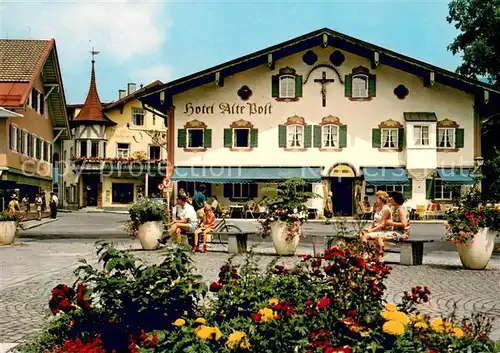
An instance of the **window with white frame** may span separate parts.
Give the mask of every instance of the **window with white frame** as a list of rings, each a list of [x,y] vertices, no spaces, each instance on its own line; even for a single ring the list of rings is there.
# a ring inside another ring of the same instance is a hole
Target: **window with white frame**
[[[191,129],[187,129],[187,138],[188,136],[187,147],[190,148],[203,148],[204,146],[204,129],[192,128]]]
[[[455,128],[438,128],[438,147],[443,148],[454,148],[455,146]]]
[[[161,150],[160,146],[156,145],[150,145],[149,148],[149,159],[154,160],[160,160],[161,158]]]
[[[359,75],[354,75],[352,78],[352,97],[355,98],[361,98],[368,97],[368,76],[366,75],[361,75],[357,74]]]
[[[452,191],[450,187],[446,185],[444,181],[441,179],[434,179],[434,199],[437,200],[451,200],[452,198]]]
[[[236,148],[245,148],[250,147],[250,129],[246,128],[234,128],[233,131],[233,147]]]
[[[10,149],[14,151],[18,151],[18,129],[16,125],[10,124],[9,138],[10,142]]]
[[[322,126],[322,147],[325,148],[333,148],[338,147],[339,127],[336,125],[326,125]]]
[[[40,151],[38,158],[42,161],[45,160],[46,156],[45,142],[44,140],[40,138],[39,140],[39,144],[38,149],[39,147]]]
[[[38,139],[36,135],[32,135],[32,149],[33,149],[32,153],[32,157],[37,158],[38,158],[39,149],[38,148]]]
[[[126,143],[117,143],[117,157],[120,158],[129,158],[130,154],[130,144]]]
[[[144,125],[144,121],[145,113],[143,109],[137,108],[133,108],[132,111],[132,124],[138,126],[142,126]]]
[[[384,148],[397,148],[398,146],[398,135],[399,129],[391,128],[382,128],[381,131],[381,147]]]
[[[300,125],[289,125],[287,128],[287,136],[288,134],[287,143],[287,147],[293,148],[302,147],[304,146],[304,126]]]
[[[430,127],[427,125],[418,125],[414,126],[414,138],[415,146],[429,146],[430,144]]]
[[[21,152],[26,155],[29,155],[29,151],[28,147],[29,145],[28,138],[29,140],[29,135],[27,131],[27,130],[22,129],[22,145]]]
[[[291,75],[281,75],[279,78],[279,97],[282,98],[295,98],[295,77]]]

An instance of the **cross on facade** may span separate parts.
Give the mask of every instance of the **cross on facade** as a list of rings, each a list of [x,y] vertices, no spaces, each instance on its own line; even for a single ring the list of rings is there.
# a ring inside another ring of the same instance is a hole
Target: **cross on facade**
[[[325,107],[326,107],[326,85],[331,82],[332,82],[336,81],[333,79],[327,79],[326,77],[326,73],[327,72],[323,71],[321,79],[314,79],[314,82],[318,83],[322,85],[321,91],[322,97],[322,106]]]
[[[99,51],[95,51],[93,46],[92,49],[90,52],[92,56],[92,62],[94,62],[94,56],[99,54],[100,53]]]

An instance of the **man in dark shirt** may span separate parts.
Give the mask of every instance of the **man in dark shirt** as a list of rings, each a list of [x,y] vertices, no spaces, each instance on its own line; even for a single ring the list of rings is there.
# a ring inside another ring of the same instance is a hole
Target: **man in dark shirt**
[[[205,191],[206,193],[206,187],[205,185],[201,185],[199,191],[193,196],[192,201],[193,206],[197,214],[200,219],[203,219],[204,213],[203,209],[206,202]]]

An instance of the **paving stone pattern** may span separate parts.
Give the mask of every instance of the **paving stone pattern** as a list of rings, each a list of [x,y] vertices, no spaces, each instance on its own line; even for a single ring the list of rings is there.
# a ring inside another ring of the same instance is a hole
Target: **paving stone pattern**
[[[59,283],[72,284],[75,279],[72,272],[78,265],[78,260],[84,258],[95,264],[94,240],[49,240],[45,241],[24,239],[21,245],[0,247],[0,352],[2,343],[19,343],[37,333],[41,327],[50,317],[47,303],[50,296],[50,290]],[[417,285],[428,286],[432,292],[432,301],[422,309],[432,314],[442,313],[451,314],[456,303],[458,316],[469,314],[473,310],[486,312],[498,319],[495,323],[492,339],[500,339],[500,298],[498,294],[500,281],[500,257],[494,257],[485,271],[470,271],[462,269],[457,254],[453,252],[431,252],[424,255],[424,266],[407,267],[392,263],[393,269],[387,283],[388,289],[386,293],[388,301],[398,301],[403,291]],[[196,254],[194,259],[197,270],[209,283],[217,278],[220,266],[227,260],[228,254],[217,250],[224,250],[221,246],[214,246],[211,251],[205,254]],[[132,248],[137,256],[147,262],[154,263],[161,261],[165,253],[165,248],[151,252],[141,251],[137,240],[129,239],[119,239],[118,243],[121,248]],[[272,246],[268,243],[256,243],[255,251],[259,254],[263,269],[274,257]],[[386,261],[394,262],[399,260],[399,254],[391,253],[386,255]],[[312,253],[312,247],[306,244],[300,247],[299,252]],[[285,258],[282,262],[287,265],[292,265],[297,258]],[[242,260],[242,256],[236,256],[236,264]]]

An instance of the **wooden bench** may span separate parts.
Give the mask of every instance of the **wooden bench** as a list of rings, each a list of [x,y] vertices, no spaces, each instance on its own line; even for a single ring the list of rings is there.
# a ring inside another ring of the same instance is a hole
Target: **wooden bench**
[[[435,240],[410,239],[398,241],[390,239],[385,239],[384,242],[397,244],[401,245],[400,257],[400,261],[401,265],[406,265],[411,266],[418,265],[422,265],[423,261],[423,249],[425,243],[431,243]],[[319,238],[323,237],[323,248],[325,248],[329,239],[344,239],[353,240],[358,238],[353,235],[332,236],[330,235],[318,235],[313,237],[313,245],[315,256],[316,254],[316,247],[321,244],[314,238]]]
[[[219,236],[227,236],[228,240],[227,246],[228,250],[228,253],[234,254],[239,253],[243,253],[247,252],[247,244],[249,235],[258,234],[255,232],[212,232],[212,241],[206,243],[215,244],[219,244],[221,243],[213,238],[215,237],[219,238]],[[194,242],[194,235],[193,231],[188,233],[184,233],[188,237],[189,243],[192,246]],[[200,237],[200,242],[201,240],[202,234]]]

